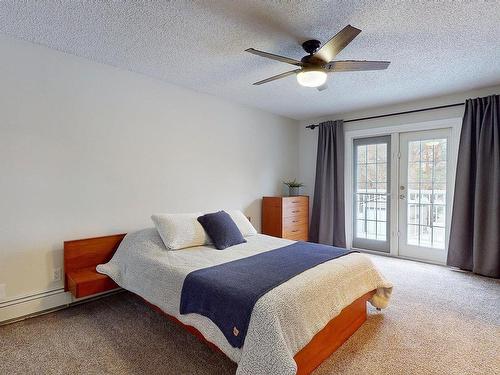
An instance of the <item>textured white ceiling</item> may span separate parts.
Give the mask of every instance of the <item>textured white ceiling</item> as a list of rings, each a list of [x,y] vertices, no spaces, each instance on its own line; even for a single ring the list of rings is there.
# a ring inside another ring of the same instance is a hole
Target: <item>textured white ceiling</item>
[[[93,60],[127,69],[189,88],[297,119],[302,119],[396,103],[500,84],[500,1],[266,1],[243,0],[239,1],[39,1],[0,1],[0,32],[9,35]],[[305,55],[299,44],[306,39],[315,38],[325,42],[348,23],[364,31],[338,55],[338,59],[391,60],[391,65],[387,71],[341,73],[329,75],[329,89],[324,91],[300,87],[293,76],[261,86],[252,86],[252,82],[292,69],[290,65],[269,60],[246,53],[244,49],[251,47],[295,58]]]

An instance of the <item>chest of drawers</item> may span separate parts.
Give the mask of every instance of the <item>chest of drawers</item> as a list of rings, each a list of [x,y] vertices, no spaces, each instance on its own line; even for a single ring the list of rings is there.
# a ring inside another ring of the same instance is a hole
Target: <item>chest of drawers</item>
[[[263,197],[262,206],[262,233],[273,236],[295,240],[308,241],[309,213],[309,196],[292,196],[290,197]]]

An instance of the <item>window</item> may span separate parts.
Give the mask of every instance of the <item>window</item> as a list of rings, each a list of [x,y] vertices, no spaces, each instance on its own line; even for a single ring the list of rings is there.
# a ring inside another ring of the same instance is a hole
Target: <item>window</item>
[[[390,145],[390,137],[382,137],[355,139],[354,144],[354,195],[353,199],[354,205],[354,236],[353,243],[354,247],[383,251],[389,251],[389,203]]]
[[[407,213],[407,244],[441,249],[445,249],[446,205],[446,172],[447,158],[446,153],[447,139],[412,140],[408,144],[408,161],[407,184],[408,188]]]

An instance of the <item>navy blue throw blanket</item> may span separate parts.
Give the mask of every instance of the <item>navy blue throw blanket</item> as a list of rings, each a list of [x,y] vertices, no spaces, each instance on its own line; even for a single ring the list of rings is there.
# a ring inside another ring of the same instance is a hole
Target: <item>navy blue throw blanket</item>
[[[346,255],[352,252],[345,249],[324,245],[305,242],[298,242],[287,246],[215,266],[194,271],[188,274],[183,284],[180,306],[180,314],[196,313],[211,319],[219,328],[233,347],[242,348],[245,339],[252,311],[257,300],[269,291],[297,275],[324,262]]]

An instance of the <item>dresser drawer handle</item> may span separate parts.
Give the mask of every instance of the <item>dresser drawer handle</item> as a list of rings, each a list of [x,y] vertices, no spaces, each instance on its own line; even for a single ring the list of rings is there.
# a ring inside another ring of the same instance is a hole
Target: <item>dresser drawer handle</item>
[[[292,201],[292,203],[300,203],[300,201]]]
[[[298,222],[298,220],[292,220],[292,223],[294,223]]]
[[[292,213],[296,213],[301,211],[300,210],[293,210]]]
[[[298,230],[292,230],[293,233],[300,231]]]

